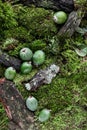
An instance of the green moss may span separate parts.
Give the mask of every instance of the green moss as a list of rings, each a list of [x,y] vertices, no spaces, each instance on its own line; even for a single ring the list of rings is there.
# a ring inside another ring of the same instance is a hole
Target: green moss
[[[46,49],[47,52],[51,54],[57,56],[55,55],[59,55],[61,50],[60,49],[60,42],[57,36],[55,36],[53,37],[48,39],[48,45]]]
[[[5,3],[3,4],[1,0],[0,1],[0,38],[2,41],[5,36],[5,32],[6,30],[15,28],[16,25],[17,27],[17,22],[15,18],[15,13],[13,12],[13,8],[12,7],[9,3]]]
[[[87,99],[86,90],[87,92],[86,77],[87,79],[86,73],[77,73],[75,76],[74,74],[70,77],[71,76],[65,77],[57,76],[50,85],[46,85],[41,88],[36,92],[38,93],[33,93],[34,96],[38,98],[39,102],[39,106],[38,110],[36,114],[38,117],[39,112],[44,108],[47,108],[51,110],[51,117],[49,121],[45,123],[40,123],[37,125],[39,125],[42,127],[39,129],[44,130],[54,130],[55,127],[55,130],[64,130],[68,128],[71,130],[75,129],[76,130],[86,130],[87,128],[86,122],[87,120],[87,113],[84,108],[84,105],[85,107],[87,103]],[[38,122],[38,119],[37,120]]]
[[[68,50],[62,52],[63,61],[64,63],[62,67],[64,72],[67,73],[70,75],[70,74],[75,73],[76,73],[78,68],[79,68],[80,60],[80,59],[77,54],[76,54],[74,50],[72,50],[68,49]],[[64,67],[64,68],[63,69],[63,67]],[[64,71],[64,70],[65,70],[66,71]]]
[[[42,8],[35,8],[33,7],[31,8],[19,6],[20,7],[15,8],[14,11],[15,11],[17,16],[17,20],[19,24],[20,25],[24,27],[28,30],[28,33],[32,36],[36,38],[45,38],[43,39],[50,37],[48,36],[52,37],[55,33],[56,35],[57,30],[56,26],[52,19],[52,11],[49,11]]]
[[[53,129],[58,130],[65,130],[69,128],[71,130],[86,130],[87,128],[87,124],[86,117],[87,119],[87,114],[85,110],[77,106],[70,106],[68,107],[62,111],[61,111],[54,116],[54,118],[51,118],[50,121],[43,124],[40,124],[40,128],[38,129],[45,130],[49,130],[47,129],[51,130],[55,130]]]
[[[38,38],[46,40],[46,38],[54,36],[57,32],[57,29],[55,23],[54,23],[52,18],[53,16],[53,12],[51,11],[46,10],[42,8],[36,8],[32,7],[32,8],[20,6],[15,6],[13,9],[12,6],[8,3],[4,3],[4,5],[1,1],[0,10],[0,19],[1,17],[0,25],[1,29],[0,27],[0,32],[2,40],[7,38],[11,38],[12,37],[19,40],[20,41],[28,42],[32,42],[34,40]]]
[[[18,43],[17,48],[16,46],[13,50],[9,50],[8,54],[12,56],[19,57],[19,53],[22,48],[27,47],[28,47],[28,43]]]
[[[81,7],[85,5],[86,6],[87,1],[85,0],[76,0],[75,3],[80,6],[81,6]]]
[[[10,37],[12,37],[20,41],[21,42],[30,42],[34,40],[34,39],[33,35],[30,35],[30,33],[25,27],[21,26],[17,27],[14,28],[16,29],[10,30],[5,31],[5,38]]]
[[[4,109],[2,105],[0,103],[0,130],[8,130],[8,126],[7,125],[8,121],[8,117],[7,117]],[[3,117],[4,117],[4,118],[3,119]]]
[[[15,48],[18,43],[18,40],[17,40],[13,38],[7,38],[3,43],[2,49],[5,50],[11,50]]]
[[[34,41],[30,44],[29,43],[29,48],[34,51],[38,50],[42,50],[45,49],[46,45],[46,43],[42,40],[39,39]]]
[[[52,110],[51,113],[56,113],[61,110],[62,110],[67,107],[73,104],[76,104],[78,101],[82,106],[82,101],[84,106],[85,104],[86,106],[86,96],[82,94],[85,89],[86,91],[86,82],[84,82],[85,78],[86,80],[86,75],[84,76],[83,81],[83,82],[82,84],[81,78],[84,73],[82,74],[74,75],[70,77],[69,76],[65,77],[57,76],[50,85],[45,85],[38,90],[37,93],[29,93],[31,96],[31,94],[36,97],[39,101],[39,108],[38,112],[39,111],[43,108],[48,108]],[[83,88],[81,87],[84,86]]]

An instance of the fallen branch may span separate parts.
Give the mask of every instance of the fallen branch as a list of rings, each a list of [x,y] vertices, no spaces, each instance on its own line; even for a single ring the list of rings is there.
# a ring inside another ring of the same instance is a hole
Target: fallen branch
[[[50,84],[51,83],[53,78],[56,76],[59,71],[59,66],[58,66],[54,64],[44,70],[40,70],[29,82],[28,80],[26,84],[25,82],[24,84],[27,90],[32,91],[36,91],[41,85],[46,84]]]
[[[23,99],[21,95],[17,89],[14,83],[5,79],[0,79],[0,101],[1,101],[3,105],[10,120],[9,126],[9,130],[36,130],[35,126],[34,125],[34,114],[27,109],[25,105],[25,101]]]
[[[13,66],[11,67],[14,67],[18,72],[20,70],[21,60],[18,59],[14,57],[10,56],[2,51],[1,49],[0,52],[0,64],[2,64],[7,67]]]

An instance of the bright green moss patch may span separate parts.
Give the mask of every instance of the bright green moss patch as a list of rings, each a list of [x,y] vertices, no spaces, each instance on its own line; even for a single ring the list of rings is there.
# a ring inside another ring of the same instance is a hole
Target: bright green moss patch
[[[38,40],[34,40],[30,45],[29,43],[29,48],[34,51],[41,50],[45,50],[46,46],[46,44],[43,40],[39,39]]]
[[[4,37],[5,39],[5,32],[6,30],[15,28],[17,26],[17,22],[15,18],[15,13],[13,12],[13,8],[12,7],[9,3],[5,3],[3,4],[1,0],[0,1],[0,38],[2,41]]]
[[[32,8],[20,6],[18,6],[14,8],[14,13],[16,14],[15,16],[18,23],[18,24],[14,29],[5,31],[5,36],[8,37],[13,37],[18,39],[22,41],[29,42],[30,42],[36,39],[36,38],[41,39],[39,38],[46,40],[46,38],[51,37],[57,33],[57,29],[55,24],[52,19],[52,11],[50,11],[40,8],[36,8],[32,7]]]
[[[55,33],[56,35],[57,29],[52,19],[52,11],[49,11],[42,8],[33,8],[35,7],[31,8],[19,6],[18,8],[17,6],[17,10],[15,7],[14,11],[15,11],[17,15],[17,19],[18,23],[24,27],[29,31],[28,33],[34,37],[43,38],[48,38],[50,35],[50,37],[54,35]]]
[[[64,67],[65,72],[67,69],[67,73],[72,74],[70,73],[75,73],[79,67],[80,61],[80,59],[74,50],[71,50],[70,49],[63,51],[62,54],[63,59],[65,64],[63,65]]]
[[[84,83],[84,79],[85,81],[86,79],[86,73],[82,81],[81,79],[80,79],[84,73],[81,74],[73,75],[70,77],[71,76],[65,77],[57,76],[50,85],[45,85],[40,88],[37,92],[38,93],[30,93],[28,94],[33,94],[33,96],[36,96],[38,98],[39,102],[39,109],[41,109],[45,107],[51,109],[53,114],[54,113],[55,113],[69,106],[74,104],[79,103],[82,105],[83,102],[83,105],[86,105],[86,95],[83,94],[83,93],[86,89],[86,81]]]
[[[51,118],[50,121],[43,124],[40,124],[40,129],[43,130],[49,130],[47,129],[51,130],[55,130],[53,129],[58,130],[64,130],[68,129],[73,130],[86,130],[87,128],[87,114],[85,110],[78,106],[70,106],[66,108],[55,115],[54,118]]]

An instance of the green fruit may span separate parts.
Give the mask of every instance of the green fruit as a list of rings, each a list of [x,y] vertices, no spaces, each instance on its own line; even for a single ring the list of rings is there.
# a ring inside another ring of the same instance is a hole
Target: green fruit
[[[25,61],[27,61],[31,59],[33,55],[32,51],[28,48],[24,48],[20,50],[20,58]]]
[[[39,117],[39,121],[43,122],[48,120],[50,116],[50,110],[46,109],[44,109],[40,112]]]
[[[5,78],[11,80],[13,80],[14,79],[16,75],[16,70],[12,67],[10,67],[6,69],[5,72]]]
[[[43,64],[45,60],[45,53],[41,50],[39,50],[35,52],[33,56],[33,61],[34,65],[38,66],[39,65]]]
[[[61,11],[57,12],[56,12],[53,17],[54,22],[56,22],[58,24],[62,24],[66,22],[67,18],[67,14],[65,12]]]
[[[27,73],[31,72],[32,68],[32,66],[31,62],[24,62],[23,64],[22,62],[21,68],[21,72],[24,74],[29,74]]]
[[[26,101],[26,105],[29,110],[34,111],[36,110],[38,106],[38,102],[36,98],[32,96],[29,96]]]

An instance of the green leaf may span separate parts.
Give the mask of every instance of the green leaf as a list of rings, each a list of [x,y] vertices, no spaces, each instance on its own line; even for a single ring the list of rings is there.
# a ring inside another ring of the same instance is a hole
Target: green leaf
[[[80,49],[76,48],[75,50],[78,55],[82,57],[86,56],[87,54],[87,47],[86,47],[82,49]]]

